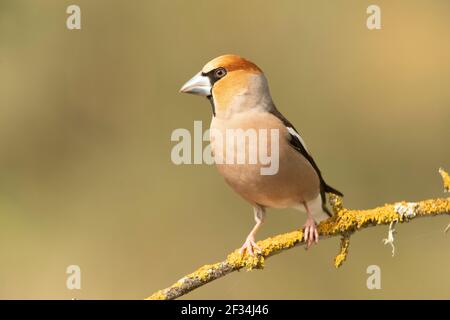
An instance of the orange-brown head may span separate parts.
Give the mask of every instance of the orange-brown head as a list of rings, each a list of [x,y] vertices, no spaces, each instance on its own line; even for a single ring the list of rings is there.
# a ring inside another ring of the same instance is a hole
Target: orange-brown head
[[[258,106],[258,104],[271,102],[267,81],[261,69],[255,64],[237,55],[230,54],[217,57],[206,64],[200,72],[182,86],[180,92],[206,96],[211,102],[213,106],[213,113],[222,116],[229,115],[231,112],[245,110]]]

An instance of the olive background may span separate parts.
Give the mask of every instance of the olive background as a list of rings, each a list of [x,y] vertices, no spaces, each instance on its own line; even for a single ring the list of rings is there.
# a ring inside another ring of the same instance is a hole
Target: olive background
[[[278,108],[300,131],[329,184],[344,192],[346,207],[367,208],[402,200],[412,201],[444,196],[438,167],[450,169],[449,129],[450,111],[450,2],[445,0],[421,1],[286,1],[181,1],[0,0],[0,299],[142,299],[202,265],[219,261],[241,244],[254,222],[252,208],[226,186],[213,165],[174,165],[170,159],[172,131],[178,128],[193,130],[194,120],[201,120],[206,130],[212,117],[208,100],[178,93],[179,87],[214,57],[227,53],[239,54],[259,64],[269,80],[272,95]],[[438,217],[397,226],[395,257],[391,257],[391,247],[381,244],[389,229],[385,226],[368,229],[353,235],[348,259],[340,269],[333,268],[333,259],[339,248],[339,238],[325,240],[307,252],[298,247],[268,260],[264,271],[237,272],[203,287],[184,297],[194,299],[337,299],[450,298],[450,238],[442,233],[450,218]],[[306,216],[294,210],[269,210],[267,222],[258,235],[259,239],[302,227]],[[82,30],[66,29],[66,7],[72,3],[81,6]],[[366,28],[367,8],[371,3],[381,6],[382,29],[371,31]],[[80,265],[82,290],[66,289],[66,268],[70,265]],[[381,266],[381,290],[368,290],[366,268],[371,265]]]

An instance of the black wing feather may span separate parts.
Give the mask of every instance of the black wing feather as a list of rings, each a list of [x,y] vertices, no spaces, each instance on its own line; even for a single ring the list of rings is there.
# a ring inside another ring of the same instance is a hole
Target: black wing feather
[[[305,147],[300,140],[294,135],[290,134],[290,139],[289,141],[290,145],[304,157],[307,159],[316,172],[319,178],[320,182],[320,191],[322,199],[322,205],[323,209],[327,214],[331,216],[330,210],[326,207],[326,194],[327,192],[335,194],[342,197],[343,195],[341,192],[330,186],[325,182],[320,171],[320,170],[312,157],[308,152]],[[293,125],[277,110],[275,105],[271,113],[282,121],[285,126],[291,128],[300,135]]]

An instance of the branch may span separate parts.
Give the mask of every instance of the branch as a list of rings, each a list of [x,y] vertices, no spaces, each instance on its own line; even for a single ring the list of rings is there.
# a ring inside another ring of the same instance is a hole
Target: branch
[[[400,202],[366,210],[351,210],[343,207],[342,198],[330,194],[330,202],[336,215],[318,224],[320,239],[341,236],[341,246],[340,251],[333,261],[336,268],[340,267],[347,257],[350,241],[350,237],[354,232],[377,225],[389,225],[389,237],[383,241],[391,245],[394,253],[394,227],[396,223],[404,223],[420,217],[429,217],[439,215],[450,215],[450,197],[425,200],[417,202]],[[217,279],[244,268],[247,270],[260,269],[264,267],[265,259],[291,248],[304,245],[302,230],[298,230],[268,238],[257,243],[262,252],[257,256],[241,255],[238,249],[228,255],[225,260],[211,265],[205,265],[194,272],[182,278],[168,288],[160,290],[150,296],[147,300],[168,300],[175,299],[186,294],[195,289]],[[442,169],[438,169],[444,182],[444,190],[450,193],[450,176]],[[450,228],[450,224],[446,229]]]

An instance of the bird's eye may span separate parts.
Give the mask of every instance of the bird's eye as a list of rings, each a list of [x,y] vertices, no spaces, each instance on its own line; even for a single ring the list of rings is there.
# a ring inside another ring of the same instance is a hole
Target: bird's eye
[[[226,75],[226,70],[223,68],[218,68],[217,71],[216,69],[214,74],[217,79],[221,78]]]

